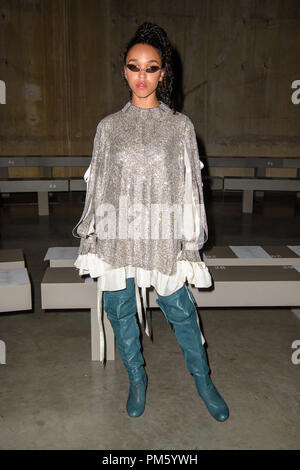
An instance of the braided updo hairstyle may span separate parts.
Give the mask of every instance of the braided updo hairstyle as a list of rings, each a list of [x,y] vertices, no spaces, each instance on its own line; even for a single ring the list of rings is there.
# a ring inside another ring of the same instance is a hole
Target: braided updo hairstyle
[[[157,99],[165,103],[173,110],[174,114],[176,113],[174,102],[172,97],[174,77],[173,72],[173,49],[168,38],[166,31],[157,25],[149,22],[145,22],[139,26],[134,35],[127,45],[123,53],[123,64],[126,65],[126,58],[129,51],[135,44],[147,44],[157,49],[161,57],[162,62],[162,66],[165,70],[164,76],[162,82],[158,82],[156,93]],[[128,83],[123,73],[123,77],[130,94],[130,98],[132,98],[132,91],[128,84]]]

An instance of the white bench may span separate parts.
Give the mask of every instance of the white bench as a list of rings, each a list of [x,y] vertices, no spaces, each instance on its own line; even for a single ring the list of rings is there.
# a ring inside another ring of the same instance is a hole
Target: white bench
[[[0,249],[0,313],[7,312],[28,310],[32,309],[31,285],[27,270],[25,267],[24,259],[22,250],[18,249]]]
[[[77,256],[78,251],[79,247],[77,246],[73,246],[69,247],[49,247],[44,258],[45,261],[49,261],[49,267],[74,267],[74,262]]]
[[[199,308],[218,307],[290,307],[298,316],[300,304],[300,269],[299,256],[287,247],[265,247],[269,254],[273,253],[274,257],[256,258],[251,257],[245,258],[239,257],[228,247],[214,247],[206,252],[205,261],[209,267],[214,283],[213,289],[199,289],[189,286]],[[91,308],[91,328],[92,360],[99,360],[99,328],[96,307],[96,282],[87,283],[78,274],[74,267],[54,268],[48,267],[42,283],[42,308]],[[106,337],[107,359],[113,360],[115,351],[114,333],[103,308],[104,326]],[[77,250],[73,247],[65,247],[62,254],[65,258],[57,259],[58,251],[57,250],[55,263],[74,263],[74,259],[70,260],[71,250],[68,255],[67,248]],[[152,286],[147,292],[150,308],[158,308],[156,303],[157,295],[155,290]]]
[[[0,156],[0,193],[31,192],[38,192],[38,212],[40,216],[45,215],[49,215],[48,198],[48,193],[60,191],[65,192],[69,192],[72,178],[57,178],[53,177],[52,167],[88,167],[91,160],[91,156],[65,156]],[[19,167],[37,167],[42,168],[42,179],[36,178],[23,179],[9,178],[9,169]],[[86,186],[82,185],[82,190],[86,191]]]
[[[252,169],[254,178],[232,178],[208,175],[203,172],[204,188],[208,183],[210,190],[237,189],[243,191],[243,212],[252,212],[253,202],[253,191],[262,194],[264,190],[285,191],[297,191],[297,195],[300,195],[298,187],[300,175],[300,158],[277,157],[273,158],[267,157],[209,157],[201,156],[201,160],[205,162],[208,169],[215,168],[237,168],[241,169],[245,168]],[[57,167],[83,167],[88,168],[91,161],[91,156],[62,156],[0,156],[0,177],[7,179],[9,176],[9,169],[19,167],[39,167],[43,169],[43,178],[51,178],[48,183],[56,185],[56,181],[52,176],[52,168]],[[275,179],[271,177],[265,178],[267,170],[272,168],[293,169],[297,172],[297,178],[285,178]],[[83,178],[72,178],[64,179],[69,184],[68,188],[60,189],[57,191],[86,191],[86,186]],[[39,215],[48,215],[47,194],[42,194],[54,191],[55,187],[51,187],[38,191],[39,201]],[[6,192],[14,192],[15,183],[21,181],[14,179],[8,179],[9,187]],[[248,180],[251,180],[252,187],[245,187],[245,185],[249,185]],[[239,183],[239,187],[235,186]]]
[[[253,178],[231,177],[224,177],[224,190],[234,190],[243,191],[243,213],[253,213],[253,197],[254,191],[292,191],[298,194],[300,193],[300,179],[292,178],[282,178],[278,179],[272,178]]]
[[[27,179],[19,180],[0,180],[0,193],[33,192],[37,192],[38,196],[38,212],[39,216],[49,215],[48,194],[50,192],[54,192],[69,191],[69,183],[68,179]]]
[[[25,267],[25,263],[23,253],[21,249],[0,249],[0,269],[8,269],[23,268]]]
[[[260,246],[215,246],[205,249],[203,253],[203,259],[207,266],[223,266],[221,265],[230,266],[243,266],[260,265],[264,266],[287,265],[300,265],[300,246],[283,246],[264,245]]]
[[[86,183],[83,178],[77,179],[74,178],[70,180],[70,191],[86,191]]]
[[[43,310],[58,309],[90,309],[91,313],[91,360],[100,361],[100,331],[97,314],[97,290],[96,292],[97,283],[90,278],[84,279],[79,275],[74,267],[48,267],[41,282],[41,305]],[[103,322],[105,335],[106,349],[106,360],[114,360],[115,354],[114,334],[106,313],[103,308]]]
[[[296,267],[290,266],[226,266],[210,266],[209,269],[213,279],[214,285],[214,290],[191,288],[196,301],[199,308],[206,307],[293,307],[297,310],[300,306],[300,273]]]

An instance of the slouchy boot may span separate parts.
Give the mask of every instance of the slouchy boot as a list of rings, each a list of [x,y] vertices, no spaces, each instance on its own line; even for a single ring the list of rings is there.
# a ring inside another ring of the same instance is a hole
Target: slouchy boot
[[[203,400],[210,414],[218,421],[224,421],[228,418],[229,412],[228,407],[212,382],[209,376],[210,370],[207,362],[206,353],[202,342],[200,330],[197,320],[197,313],[191,294],[186,285],[185,285],[169,296],[162,296],[158,295],[156,302],[163,312],[168,322],[172,324],[177,338],[184,355],[187,368],[193,376],[198,393]]]
[[[104,291],[104,307],[114,332],[118,349],[120,353],[123,363],[128,373],[130,386],[129,387],[129,393],[126,407],[129,417],[138,417],[144,412],[145,406],[145,399],[147,383],[147,377],[144,368],[144,360],[141,352],[140,335],[140,331],[136,319],[136,300],[134,282],[134,278],[126,279],[127,286],[126,289],[115,291]]]

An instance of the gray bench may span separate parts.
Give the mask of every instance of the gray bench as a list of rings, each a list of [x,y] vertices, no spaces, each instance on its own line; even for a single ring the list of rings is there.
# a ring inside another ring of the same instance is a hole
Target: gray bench
[[[21,179],[19,180],[0,180],[0,193],[32,192],[36,192],[38,195],[38,214],[41,216],[45,215],[49,215],[48,193],[51,192],[69,191],[69,184],[68,180],[64,179],[55,179],[51,180],[37,179]]]
[[[43,177],[48,178],[53,178],[52,171],[52,167],[88,167],[91,160],[91,156],[0,156],[0,162],[1,178],[8,178],[8,169],[16,167],[41,167],[43,170]]]
[[[296,191],[298,196],[299,192],[298,186],[293,190],[290,183],[299,181],[300,173],[300,158],[241,157],[201,157],[202,160],[207,162],[208,168],[253,168],[255,176],[251,179],[253,187],[245,187],[249,178],[235,178],[235,182],[230,182],[233,178],[212,176],[203,173],[203,179],[204,183],[209,182],[211,190],[236,190],[243,191],[243,212],[252,212],[253,208],[253,192],[262,195],[264,190],[285,191]],[[53,156],[4,156],[0,158],[0,177],[5,179],[9,185],[4,192],[14,192],[16,179],[7,179],[9,168],[16,167],[41,167],[43,170],[43,177],[47,179],[54,184],[57,179],[53,179],[52,170],[53,167],[88,167],[91,160],[91,156],[61,156],[57,157]],[[55,187],[44,187],[37,191],[39,196],[39,215],[49,215],[48,202],[48,192],[57,191],[86,191],[86,186],[83,178],[62,178],[68,183],[68,187],[56,189]],[[297,169],[297,177],[292,179],[282,178],[281,177],[278,184],[274,178],[265,178],[267,168],[293,168]],[[256,183],[258,178],[260,182]]]
[[[254,191],[290,191],[295,192],[300,194],[300,180],[291,178],[287,179],[282,178],[278,179],[266,178],[256,178],[224,177],[224,190],[232,190],[243,191],[243,213],[253,213],[253,197]]]
[[[261,196],[264,194],[264,191],[295,191],[299,197],[300,191],[300,158],[285,158],[279,157],[275,158],[261,157],[207,157],[208,168],[253,168],[253,177],[224,177],[223,184],[223,190],[243,191],[243,213],[252,213],[253,209],[253,200],[254,192]],[[271,168],[288,169],[297,169],[297,176],[294,178],[278,178],[266,177],[266,170]]]
[[[4,156],[0,158],[0,175],[2,179],[0,179],[0,193],[31,192],[37,192],[38,196],[38,212],[40,216],[45,215],[49,215],[48,193],[57,192],[65,192],[74,191],[70,188],[70,184],[73,178],[52,178],[52,167],[70,167],[75,166],[86,167],[90,164],[91,157],[77,156],[79,157],[62,156],[58,157],[52,156],[16,156],[6,157]],[[22,179],[8,178],[8,170],[15,167],[41,167],[43,170],[43,179],[36,178]],[[86,190],[86,186],[84,185],[82,190]]]

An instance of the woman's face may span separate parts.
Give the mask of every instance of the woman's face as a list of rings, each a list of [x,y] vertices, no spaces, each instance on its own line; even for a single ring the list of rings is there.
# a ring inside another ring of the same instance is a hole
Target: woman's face
[[[147,44],[135,44],[128,52],[126,59],[126,64],[132,64],[138,67],[139,71],[135,72],[130,70],[124,65],[124,74],[129,86],[133,92],[132,101],[134,103],[143,104],[147,106],[157,102],[156,91],[159,82],[163,81],[164,69],[161,69],[153,73],[146,72],[146,69],[152,66],[157,66],[161,67],[162,65],[161,57],[157,49]]]

